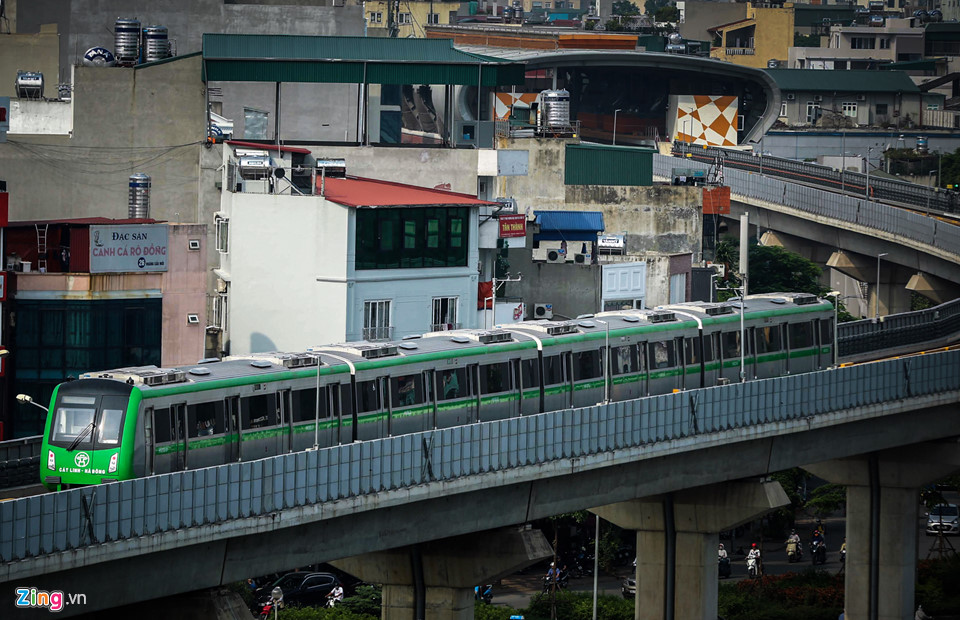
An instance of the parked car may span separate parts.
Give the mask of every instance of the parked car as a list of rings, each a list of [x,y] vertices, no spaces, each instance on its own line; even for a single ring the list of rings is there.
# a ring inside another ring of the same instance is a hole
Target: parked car
[[[933,507],[928,514],[926,533],[928,535],[936,535],[940,534],[949,535],[955,535],[960,534],[960,522],[957,521],[960,516],[960,510],[956,504],[940,504]]]
[[[327,600],[326,596],[336,585],[341,584],[340,578],[331,573],[321,573],[296,572],[286,574],[274,582],[257,589],[254,596],[255,606],[254,612],[258,613],[264,605],[271,601],[271,593],[275,587],[279,587],[283,593],[283,603],[284,607],[299,606],[324,606]]]
[[[624,579],[622,586],[621,591],[623,598],[627,599],[631,598],[635,598],[636,594],[636,582],[635,577],[631,576]]]

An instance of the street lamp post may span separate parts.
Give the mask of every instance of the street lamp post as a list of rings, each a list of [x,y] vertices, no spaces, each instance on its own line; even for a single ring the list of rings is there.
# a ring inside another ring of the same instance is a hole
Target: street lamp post
[[[620,110],[621,112],[621,109],[615,109],[614,113],[613,132],[613,137],[612,144],[616,146],[616,139],[617,119],[617,115]]]
[[[879,307],[880,285],[880,266],[881,258],[889,254],[887,253],[881,253],[877,255],[877,264],[876,285],[875,298],[876,296],[875,305],[875,320],[879,320]]]
[[[19,403],[30,404],[42,410],[46,413],[48,413],[48,409],[42,405],[35,402],[31,396],[27,394],[17,394],[16,399]]]
[[[868,147],[868,154],[866,160],[865,170],[866,174],[865,193],[865,197],[868,201],[870,198],[870,179],[869,175],[870,171],[870,156],[872,151],[872,147]]]

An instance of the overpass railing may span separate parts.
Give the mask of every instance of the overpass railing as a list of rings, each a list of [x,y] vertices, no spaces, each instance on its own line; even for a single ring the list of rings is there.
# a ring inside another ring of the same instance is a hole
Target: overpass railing
[[[23,485],[38,483],[39,458],[40,456],[42,435],[28,437],[0,442],[0,489]]]
[[[723,175],[725,184],[730,186],[733,194],[744,197],[782,205],[816,216],[854,224],[906,238],[960,256],[960,226],[949,224],[932,217],[864,199],[840,194],[725,166]],[[654,175],[671,179],[672,168],[687,168],[708,170],[711,165],[690,159],[654,154]]]
[[[0,562],[7,563],[39,556],[193,527],[255,517],[302,506],[563,460],[770,423],[806,418],[915,397],[960,390],[960,350],[659,396],[636,400],[434,430],[246,462],[58,492],[0,503]]]
[[[931,308],[918,311],[889,315],[877,321],[870,319],[842,323],[838,325],[839,357],[846,357],[885,350],[893,351],[913,345],[928,342],[960,340],[960,298]]]

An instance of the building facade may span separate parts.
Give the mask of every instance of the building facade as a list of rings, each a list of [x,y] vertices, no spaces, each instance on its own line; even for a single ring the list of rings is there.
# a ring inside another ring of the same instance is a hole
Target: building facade
[[[710,56],[744,66],[758,68],[767,67],[770,60],[784,60],[788,58],[788,52],[794,41],[794,12],[792,3],[785,3],[782,8],[759,8],[748,2],[746,17],[741,20],[712,27],[708,31],[720,41],[711,49]]]
[[[789,67],[799,69],[875,69],[884,63],[916,61],[922,59],[924,52],[924,28],[914,25],[914,18],[902,19],[887,18],[882,26],[831,26],[828,36],[821,38],[827,42],[827,47],[791,47],[789,51]]]

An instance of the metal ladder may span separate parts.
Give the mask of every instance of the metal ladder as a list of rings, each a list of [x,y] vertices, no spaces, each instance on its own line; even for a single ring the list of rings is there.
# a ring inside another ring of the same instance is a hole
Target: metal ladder
[[[38,253],[37,266],[38,270],[42,273],[46,271],[47,265],[47,240],[48,224],[44,224],[41,229],[41,224],[36,224]]]

